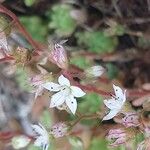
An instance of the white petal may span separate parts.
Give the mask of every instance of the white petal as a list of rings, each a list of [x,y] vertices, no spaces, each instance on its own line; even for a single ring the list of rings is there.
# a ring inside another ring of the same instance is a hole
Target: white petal
[[[125,101],[126,96],[125,98],[125,92],[123,92],[123,91],[120,87],[113,84],[114,91],[116,96],[117,100],[124,101]]]
[[[70,86],[70,81],[62,75],[58,78],[58,82],[61,86],[62,85]]]
[[[72,96],[70,96],[66,98],[66,103],[68,107],[73,114],[75,114],[77,107],[77,103],[76,99]]]
[[[75,86],[71,86],[71,90],[73,91],[71,91],[74,97],[81,97],[85,95],[86,93],[82,91],[79,87]]]
[[[110,112],[102,119],[105,120],[109,120],[113,118],[113,117],[117,115],[118,111],[119,110],[114,109],[116,110],[110,110]]]
[[[42,84],[43,87],[48,90],[56,92],[60,90],[60,85],[52,82],[49,82]]]
[[[34,145],[40,147],[42,146],[42,139],[43,141],[42,136],[38,137],[34,142]]]
[[[42,135],[44,134],[43,126],[41,125],[31,125],[33,129],[37,134]]]
[[[53,95],[51,99],[50,109],[51,108],[56,107],[62,105],[65,101],[65,99],[64,92],[60,91],[62,92],[59,92]]]
[[[110,109],[119,109],[123,106],[121,105],[120,105],[119,101],[116,100],[112,98],[113,99],[104,100],[104,103],[106,106],[107,107]]]
[[[43,144],[43,150],[48,150],[49,144],[45,144],[44,146]]]

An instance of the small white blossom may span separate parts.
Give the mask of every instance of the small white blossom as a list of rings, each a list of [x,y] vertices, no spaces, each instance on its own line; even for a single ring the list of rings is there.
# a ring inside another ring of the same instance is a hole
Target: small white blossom
[[[20,136],[17,136],[12,138],[12,142],[11,143],[14,149],[20,149],[26,147],[30,142],[32,140],[27,137],[23,135]]]
[[[40,147],[44,150],[48,150],[49,144],[49,137],[48,133],[44,127],[40,124],[38,125],[32,125],[33,131],[35,132],[35,136],[36,140],[35,139],[34,145]]]
[[[113,98],[106,100],[104,100],[104,103],[106,106],[107,107],[111,110],[110,111],[103,119],[104,120],[109,120],[116,116],[121,110],[126,100],[126,89],[124,92],[120,87],[113,85],[114,90],[115,94],[115,95],[111,97]]]
[[[51,101],[50,108],[57,107],[58,107],[65,103],[73,114],[75,114],[77,107],[77,102],[75,97],[81,97],[85,95],[85,91],[84,93],[80,88],[76,86],[72,86],[70,85],[70,81],[62,75],[58,78],[58,84],[52,82],[48,82],[44,84],[43,83],[43,87],[47,89],[48,90],[55,92],[58,92],[52,96]]]
[[[92,76],[96,77],[100,77],[105,71],[105,70],[102,66],[99,65],[91,67],[86,70],[86,74]]]

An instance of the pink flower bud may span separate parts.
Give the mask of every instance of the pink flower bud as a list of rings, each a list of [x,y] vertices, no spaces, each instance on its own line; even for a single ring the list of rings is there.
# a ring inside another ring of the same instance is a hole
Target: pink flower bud
[[[127,113],[126,115],[122,120],[122,124],[127,127],[131,127],[131,126],[135,127],[139,126],[140,122],[139,124],[139,116],[135,113]]]
[[[114,129],[110,130],[107,136],[107,139],[113,143],[111,144],[110,145],[110,146],[115,147],[120,145],[121,144],[125,143],[126,141],[126,133],[123,129],[119,128],[121,129]]]
[[[62,136],[66,135],[68,128],[66,124],[62,122],[58,123],[53,126],[52,127],[50,132],[55,138],[64,137]]]
[[[68,66],[68,61],[66,52],[63,46],[59,44],[55,44],[54,47],[55,48],[51,51],[50,56],[50,61],[51,61],[59,67],[63,69],[66,69]]]

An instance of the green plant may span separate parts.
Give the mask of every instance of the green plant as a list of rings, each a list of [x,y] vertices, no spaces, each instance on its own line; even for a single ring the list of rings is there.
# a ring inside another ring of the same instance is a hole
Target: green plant
[[[54,29],[55,29],[55,32],[60,36],[67,36],[71,34],[72,34],[72,33],[75,29],[76,28],[76,24],[75,20],[71,17],[70,12],[72,9],[73,8],[69,5],[61,4],[57,5],[54,5],[52,9],[52,12],[48,12],[48,16],[50,16],[50,20],[51,19],[49,24],[49,28]]]
[[[77,39],[79,44],[80,45],[84,44],[88,49],[89,51],[99,53],[103,53],[110,52],[114,51],[114,50],[116,47],[118,43],[117,38],[115,37],[110,37],[105,35],[104,32],[100,31],[96,31],[92,32],[84,31],[86,32],[81,32],[76,34]]]
[[[41,18],[37,16],[29,16],[31,17],[26,16],[22,16],[21,18],[20,16],[20,20],[21,22],[31,34],[34,39],[42,42],[45,41],[45,40],[47,36],[48,31],[48,27],[46,26]]]

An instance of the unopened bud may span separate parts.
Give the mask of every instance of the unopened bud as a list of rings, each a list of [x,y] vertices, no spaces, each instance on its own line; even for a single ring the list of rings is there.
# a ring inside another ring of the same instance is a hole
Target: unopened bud
[[[139,120],[139,116],[135,113],[127,113],[126,115],[122,120],[122,124],[127,127],[133,127],[131,126],[135,127],[140,125]]]
[[[14,149],[20,149],[25,147],[29,144],[31,140],[27,137],[23,135],[19,136],[17,136],[12,138],[12,142],[11,142]]]
[[[50,133],[56,138],[62,137],[66,135],[68,128],[66,124],[62,122],[61,122],[59,123],[58,123],[53,126],[52,127]]]
[[[51,51],[50,56],[50,61],[51,61],[59,67],[63,69],[66,69],[68,66],[68,61],[66,52],[63,46],[59,44],[55,44],[54,47],[55,48]]]
[[[94,77],[92,76],[96,77],[100,77],[105,71],[105,70],[102,66],[98,65],[96,66],[94,66],[89,68],[84,72],[88,75],[86,76],[89,76]]]

